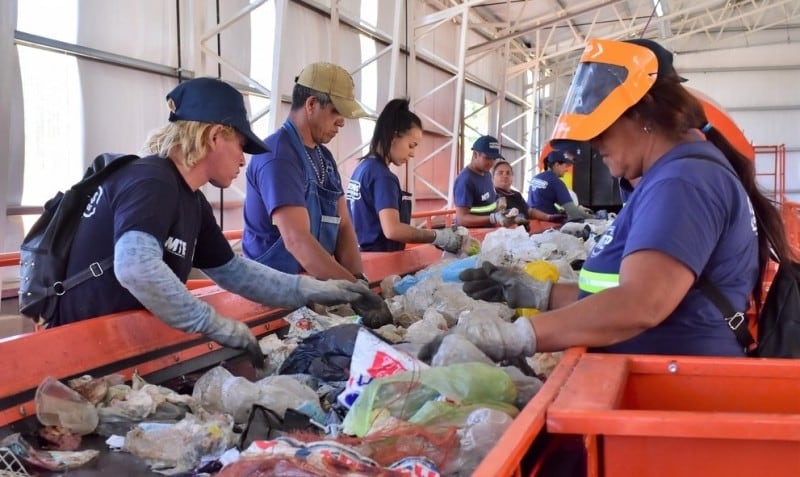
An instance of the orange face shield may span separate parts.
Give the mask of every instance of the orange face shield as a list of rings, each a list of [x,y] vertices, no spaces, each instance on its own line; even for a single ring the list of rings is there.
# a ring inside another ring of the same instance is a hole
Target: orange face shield
[[[564,104],[555,126],[551,141],[565,140],[588,141],[598,136],[610,126],[629,108],[641,100],[657,79],[658,61],[654,53],[649,48],[626,42],[597,39],[593,39],[588,41],[573,79]]]

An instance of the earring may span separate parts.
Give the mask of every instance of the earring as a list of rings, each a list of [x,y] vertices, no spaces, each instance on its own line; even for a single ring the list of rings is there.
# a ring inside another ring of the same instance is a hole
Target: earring
[[[642,129],[646,134],[650,134],[652,133],[652,129],[651,126],[647,125],[645,125]]]

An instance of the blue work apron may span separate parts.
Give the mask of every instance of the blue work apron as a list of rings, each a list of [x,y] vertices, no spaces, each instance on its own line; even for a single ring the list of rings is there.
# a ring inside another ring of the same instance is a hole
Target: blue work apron
[[[339,224],[341,220],[337,212],[338,199],[341,194],[341,184],[335,169],[326,160],[322,166],[326,168],[327,183],[335,189],[326,189],[324,184],[319,184],[318,179],[307,159],[307,152],[294,125],[287,119],[283,125],[288,134],[292,145],[300,158],[304,168],[306,180],[305,200],[310,222],[311,233],[328,253],[333,254],[336,248]],[[283,272],[295,274],[303,271],[302,267],[286,248],[282,236],[268,249],[262,257],[257,258],[258,261]]]

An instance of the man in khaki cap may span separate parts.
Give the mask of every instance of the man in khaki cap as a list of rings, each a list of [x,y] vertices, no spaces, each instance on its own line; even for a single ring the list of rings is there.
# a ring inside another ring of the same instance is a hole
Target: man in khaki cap
[[[304,68],[295,80],[290,114],[282,127],[265,140],[272,151],[253,156],[247,168],[247,187],[244,209],[244,232],[242,246],[245,256],[287,273],[307,272],[320,279],[347,279],[353,281],[364,276],[355,233],[348,210],[337,165],[330,151],[324,146],[334,138],[345,122],[345,118],[355,119],[367,116],[354,97],[354,82],[349,73],[339,66],[328,63],[313,63]]]

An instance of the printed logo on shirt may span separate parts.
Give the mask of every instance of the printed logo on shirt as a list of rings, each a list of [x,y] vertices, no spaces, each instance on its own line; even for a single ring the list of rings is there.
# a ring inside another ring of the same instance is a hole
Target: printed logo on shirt
[[[608,227],[601,237],[597,241],[590,254],[591,257],[595,257],[601,253],[606,246],[610,244],[613,240],[613,236],[615,227],[613,225]]]
[[[356,201],[361,198],[360,189],[361,185],[359,181],[353,180],[351,179],[348,184],[346,195],[346,201]]]
[[[751,228],[756,234],[757,236],[757,225],[756,218],[753,205],[752,204],[749,197],[747,197],[747,202],[750,215]]]
[[[102,186],[98,186],[98,188],[92,196],[83,213],[83,217],[87,218],[92,217],[96,213],[99,202],[103,195],[103,190]]]
[[[530,187],[533,189],[546,189],[548,186],[548,182],[544,180],[535,178],[533,179],[532,179]]]
[[[187,243],[180,239],[173,237],[169,237],[164,244],[164,248],[166,251],[182,258],[186,258],[187,247]]]
[[[485,202],[489,200],[491,195],[490,196],[490,192],[484,192],[486,193],[482,194],[480,200],[483,202]]]

